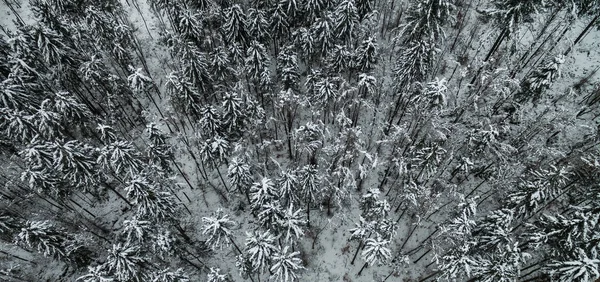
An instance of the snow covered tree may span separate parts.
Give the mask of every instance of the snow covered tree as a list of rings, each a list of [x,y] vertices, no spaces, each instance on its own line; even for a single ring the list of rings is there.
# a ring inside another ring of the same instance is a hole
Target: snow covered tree
[[[131,73],[128,77],[127,79],[129,83],[130,88],[135,91],[137,92],[141,92],[145,90],[149,87],[152,82],[152,79],[143,73],[142,68],[138,68],[136,69],[130,66],[130,69]]]
[[[281,80],[283,89],[290,89],[297,90],[300,76],[298,72],[299,68],[297,60],[297,54],[292,46],[289,45],[284,47],[278,56],[278,66],[277,66]]]
[[[187,273],[181,268],[179,268],[174,271],[171,270],[167,268],[168,269],[161,270],[157,272],[152,274],[150,282],[188,282],[192,281]]]
[[[311,36],[314,40],[314,48],[317,54],[323,57],[330,51],[334,44],[335,40],[335,31],[336,27],[334,21],[334,15],[330,13],[326,13],[315,20],[315,22],[311,25],[310,30]]]
[[[311,122],[307,122],[306,124],[299,127],[294,131],[295,147],[298,153],[294,155],[297,159],[302,153],[306,154],[311,164],[316,164],[316,160],[315,155],[318,149],[320,149],[323,144],[323,131],[321,125]]]
[[[45,100],[40,106],[39,108],[34,109],[34,112],[32,116],[31,121],[35,127],[35,132],[43,138],[48,140],[61,137],[64,130],[62,123],[62,117],[52,109],[49,100]]]
[[[316,169],[315,165],[304,165],[299,171],[299,189],[302,196],[302,200],[305,202],[307,211],[307,223],[310,227],[310,214],[311,204],[317,201],[317,196],[319,192],[320,188],[320,178]]]
[[[222,27],[224,34],[225,40],[229,43],[236,42],[244,46],[249,43],[250,37],[248,33],[247,22],[247,18],[244,12],[240,6],[235,4],[225,10],[224,19],[225,22]]]
[[[246,195],[250,203],[249,190],[252,183],[252,175],[250,171],[250,165],[243,159],[239,157],[234,157],[230,162],[228,168],[228,177],[232,188],[242,194]]]
[[[546,2],[541,0],[537,0],[522,2],[511,0],[496,0],[491,2],[495,7],[484,12],[494,18],[499,26],[508,29],[510,33],[515,32],[519,24],[533,20],[532,19],[532,14],[537,14],[546,4]]]
[[[268,68],[269,64],[269,60],[265,46],[254,39],[248,48],[246,53],[245,66],[246,73],[250,76],[251,79],[255,81],[259,81],[261,76]]]
[[[288,207],[298,202],[298,179],[296,174],[294,170],[288,170],[281,172],[280,178],[277,181],[279,188],[279,199],[282,204],[283,205]]]
[[[250,195],[251,205],[254,211],[257,211],[261,209],[263,205],[272,202],[278,197],[277,190],[274,183],[271,179],[266,177],[262,177],[262,179],[258,182],[253,183],[250,189]]]
[[[594,281],[600,277],[599,267],[600,265],[600,260],[595,255],[591,257],[582,249],[577,249],[577,258],[572,260],[556,262],[550,264],[550,274],[558,281],[562,282],[581,281]]]
[[[562,167],[550,166],[547,168],[541,168],[531,172],[532,179],[527,179],[517,185],[517,189],[508,195],[508,201],[512,208],[518,211],[518,216],[527,216],[535,212],[546,202],[552,199],[561,193],[563,188],[566,184],[573,177],[569,167]]]
[[[251,233],[246,231],[246,244],[245,251],[249,260],[252,262],[252,266],[254,270],[260,273],[264,273],[265,269],[267,268],[272,256],[278,251],[275,245],[274,245],[277,238],[268,231],[264,232],[259,232],[255,231]]]
[[[138,243],[142,243],[146,237],[146,234],[150,231],[151,225],[150,221],[140,220],[136,215],[130,220],[123,220],[123,232],[126,236],[126,243],[131,243],[136,240]]]
[[[159,129],[157,123],[150,123],[146,125],[145,131],[151,143],[148,146],[146,150],[148,159],[151,164],[158,166],[161,170],[165,171],[170,172],[169,160],[173,160],[174,154],[167,140],[167,136]]]
[[[353,66],[355,60],[354,55],[348,47],[348,45],[343,45],[335,44],[330,50],[327,57],[327,66],[330,71],[334,73],[344,73]]]
[[[318,18],[328,5],[328,1],[322,0],[307,0],[305,1],[304,2],[304,8],[306,11],[307,19],[306,19],[308,23],[312,22],[315,18]]]
[[[108,252],[107,260],[105,264],[111,274],[121,281],[143,281],[142,265],[146,264],[146,259],[140,256],[139,257],[140,247],[135,245],[123,244],[119,243],[113,246]]]
[[[213,78],[217,81],[226,81],[233,76],[234,72],[234,68],[232,66],[232,62],[230,61],[228,51],[222,46],[216,48],[213,52],[209,53],[209,61],[208,63],[210,72],[212,73]]]
[[[53,152],[53,161],[54,169],[61,172],[64,176],[65,180],[69,181],[74,187],[83,187],[97,183],[96,177],[95,164],[93,159],[94,149],[88,145],[75,140],[71,140],[64,143],[58,142],[54,142],[47,144]]]
[[[99,154],[97,161],[103,168],[108,169],[118,175],[123,175],[127,177],[132,177],[140,172],[142,168],[142,163],[140,154],[134,147],[132,143],[127,141],[114,141],[99,149]]]
[[[561,75],[561,65],[564,64],[565,60],[564,56],[560,55],[553,58],[554,59],[543,66],[537,69],[524,80],[521,92],[516,94],[516,98],[518,101],[531,100],[535,101],[540,98],[542,92],[550,87]]]
[[[368,264],[373,265],[376,263],[380,263],[381,264],[387,262],[391,257],[391,252],[387,247],[391,241],[383,239],[380,235],[375,238],[370,238],[366,239],[365,244],[365,248],[361,254],[363,258]]]
[[[339,94],[338,83],[336,83],[336,78],[327,77],[323,77],[323,78],[316,82],[314,86],[315,86],[314,93],[315,98],[323,107],[327,107],[330,103],[338,98]],[[341,69],[346,69],[345,67]]]
[[[214,135],[213,137],[205,141],[201,145],[200,151],[202,158],[202,160],[207,163],[212,163],[215,167],[222,163],[226,160],[229,153],[230,145],[228,141],[223,137],[218,135]]]
[[[208,270],[210,271],[207,275],[207,282],[224,282],[228,281],[227,275],[223,274],[220,273],[220,269],[218,268],[212,268],[212,267]]]
[[[222,104],[222,122],[223,126],[228,133],[234,136],[240,135],[245,123],[247,118],[248,118],[246,109],[247,109],[244,105],[244,101],[243,97],[240,93],[234,92],[227,92],[223,95]]]
[[[115,281],[114,278],[109,276],[108,273],[108,269],[106,269],[105,265],[99,265],[94,267],[88,266],[88,273],[82,276],[78,277],[76,281],[89,282],[111,282]]]
[[[279,231],[285,241],[289,242],[293,242],[299,239],[304,234],[303,229],[307,222],[302,215],[302,209],[294,209],[294,205],[290,204],[283,214],[283,218],[277,222],[277,226],[280,231]]]
[[[98,124],[96,128],[96,130],[100,135],[100,140],[106,145],[118,140],[117,134],[112,126],[107,125],[103,124]]]
[[[151,247],[152,251],[160,257],[163,258],[168,255],[173,255],[175,249],[176,239],[174,235],[168,229],[164,228],[159,228],[150,234],[151,242]]]
[[[126,183],[128,185],[124,188],[127,193],[127,197],[130,198],[137,207],[137,213],[141,218],[150,219],[154,221],[160,221],[170,219],[177,213],[177,203],[173,195],[169,192],[159,190],[156,184],[150,182],[149,180],[142,176],[136,175]]]
[[[397,60],[397,64],[395,68],[395,74],[398,80],[397,88],[409,87],[413,81],[422,81],[426,76],[433,61],[433,58],[437,51],[436,47],[434,44],[427,41],[416,41],[412,42],[409,42],[407,46],[403,48],[400,54],[400,58]]]
[[[301,265],[302,261],[298,256],[301,252],[288,252],[289,247],[286,246],[281,249],[281,248],[273,255],[272,260],[272,265],[270,271],[273,273],[272,278],[276,281],[287,282],[291,282],[297,279],[297,271],[305,268]]]
[[[417,150],[413,159],[413,160],[420,169],[416,179],[421,179],[423,176],[427,178],[434,174],[437,170],[439,163],[443,160],[443,156],[447,153],[441,146],[435,145],[430,147],[425,147]]]
[[[202,23],[201,14],[196,11],[189,8],[183,8],[180,13],[177,13],[178,19],[177,25],[177,29],[181,35],[182,35],[186,38],[193,40],[197,38],[202,38],[202,30],[203,28]]]
[[[277,200],[272,200],[267,202],[260,207],[257,211],[258,211],[257,217],[260,224],[268,229],[278,233],[280,229],[278,225],[284,218],[285,210]]]
[[[92,114],[85,104],[79,103],[69,92],[61,91],[54,94],[51,102],[53,110],[61,116],[62,116],[64,122],[82,122],[89,118]]]
[[[267,15],[265,11],[260,9],[250,8],[248,11],[248,21],[247,25],[250,36],[259,42],[265,43],[270,37],[269,22],[267,19]]]
[[[276,53],[278,52],[277,47],[279,44],[280,39],[285,39],[289,31],[291,25],[288,16],[285,11],[285,7],[281,4],[277,4],[271,9],[269,18],[270,25],[271,37],[275,44],[275,48]]]
[[[200,110],[200,106],[202,103],[202,97],[198,90],[186,76],[182,76],[179,72],[172,72],[165,78],[167,79],[165,86],[175,109],[180,112],[194,116],[197,118],[201,117]]]
[[[232,236],[231,228],[236,224],[234,221],[230,220],[228,215],[224,214],[222,210],[220,209],[213,213],[211,217],[203,217],[201,221],[205,224],[202,229],[202,234],[209,236],[207,243],[212,249],[217,249],[224,245],[228,246],[232,242],[241,254],[241,251],[233,241]]]
[[[374,68],[377,62],[377,42],[374,36],[369,36],[363,40],[357,49],[355,53],[356,59],[356,66],[359,71],[364,72],[368,72]]]
[[[337,5],[335,9],[335,29],[338,36],[342,41],[348,42],[352,42],[355,33],[359,22],[359,15],[357,10],[355,4],[354,0],[341,0]]]
[[[446,95],[448,90],[447,86],[447,82],[445,78],[440,79],[436,77],[434,81],[428,82],[419,93],[414,96],[412,100],[415,104],[420,104],[424,105],[427,109],[440,108],[444,107],[447,103],[447,99]]]
[[[14,78],[10,78],[10,77],[0,82],[0,106],[3,108],[15,110],[23,110],[27,108],[27,105],[35,104],[35,97],[28,93],[27,88],[25,87]]]
[[[47,257],[52,257],[58,259],[63,259],[67,258],[69,254],[65,248],[65,244],[68,239],[64,233],[59,230],[53,225],[47,221],[26,221],[19,232],[16,237],[16,243],[35,249]]]
[[[358,15],[359,17],[359,21],[362,21],[366,16],[367,15],[373,11],[374,1],[372,0],[356,0],[355,3],[357,10]]]
[[[415,0],[410,2],[407,21],[403,26],[399,37],[405,43],[418,40],[422,38],[429,40],[437,41],[444,36],[443,25],[447,23],[451,18],[451,11],[455,8],[451,1],[445,0]]]

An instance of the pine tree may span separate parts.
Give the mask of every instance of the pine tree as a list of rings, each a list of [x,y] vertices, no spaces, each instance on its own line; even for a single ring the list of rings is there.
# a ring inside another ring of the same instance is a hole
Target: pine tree
[[[52,224],[47,221],[26,221],[19,232],[16,237],[16,243],[35,249],[47,257],[53,257],[57,259],[64,259],[69,255],[65,247],[67,239],[64,233],[57,229]]]
[[[201,15],[197,12],[189,8],[183,8],[178,15],[179,18],[177,24],[177,29],[181,35],[182,35],[186,38],[193,40],[197,38],[202,38],[202,28],[203,30]]]
[[[325,108],[331,102],[336,100],[339,96],[338,85],[336,82],[336,78],[327,77],[323,77],[322,79],[315,83],[315,92],[314,94],[317,101],[319,101]],[[340,68],[345,69],[344,66]]]
[[[258,271],[260,273],[264,273],[265,269],[267,268],[272,256],[277,252],[277,248],[274,244],[277,238],[268,231],[264,232],[259,232],[255,231],[252,233],[246,231],[246,246],[245,251],[247,254],[248,259],[252,262],[252,266],[254,271]]]
[[[161,221],[172,218],[177,212],[177,203],[170,192],[159,190],[155,183],[151,183],[148,179],[143,176],[137,175],[126,183],[127,185],[124,189],[127,193],[127,197],[132,200],[135,205],[137,205],[137,213],[140,217],[153,220],[151,221]]]
[[[516,95],[516,99],[519,101],[529,100],[530,98],[534,101],[538,100],[542,94],[544,90],[548,89],[561,75],[561,66],[565,61],[564,56],[560,55],[553,58],[553,60],[547,63],[543,66],[535,70],[529,77],[524,80],[523,84],[523,88],[522,92]]]
[[[213,52],[209,53],[209,68],[212,74],[213,74],[213,78],[217,81],[227,81],[231,77],[232,77],[235,71],[229,58],[229,55],[227,51],[223,46],[218,46]]]
[[[290,89],[297,90],[300,76],[298,72],[299,68],[297,60],[297,54],[292,45],[287,45],[289,46],[284,46],[278,57],[278,69],[282,84],[283,89]]]
[[[352,42],[357,27],[359,23],[359,15],[355,5],[354,0],[341,0],[337,5],[335,12],[335,29],[337,34],[340,39],[346,42]]]
[[[515,31],[519,24],[530,21],[533,13],[538,14],[547,2],[541,0],[537,0],[525,2],[521,2],[512,0],[496,0],[492,2],[495,8],[485,11],[485,12],[496,20],[499,25],[508,29],[511,33]]]
[[[252,80],[259,81],[261,76],[267,69],[269,65],[269,59],[267,56],[267,54],[265,46],[254,39],[250,44],[250,45],[246,53],[245,65],[245,69],[248,74]]]
[[[126,236],[126,242],[129,244],[133,243],[133,241],[137,241],[137,243],[142,243],[146,237],[146,235],[150,230],[151,226],[149,221],[141,220],[135,216],[130,220],[123,220],[123,232]]]
[[[123,175],[127,177],[132,177],[138,174],[142,169],[142,163],[140,154],[134,147],[132,143],[127,141],[114,141],[99,149],[99,154],[97,161],[102,167],[111,171],[118,175]]]
[[[150,249],[161,258],[165,258],[167,256],[172,256],[176,250],[176,246],[177,240],[173,234],[168,229],[164,228],[157,228],[159,229],[150,235],[152,244]]]
[[[0,106],[3,108],[15,110],[22,110],[26,109],[28,105],[34,104],[36,99],[29,93],[25,87],[16,81],[16,78],[9,77],[1,82],[0,83]]]
[[[113,127],[108,125],[102,124],[98,124],[96,128],[96,130],[100,135],[100,140],[106,145],[118,140],[116,133]]]
[[[209,236],[207,243],[212,249],[217,249],[224,245],[228,246],[232,240],[232,235],[231,228],[236,224],[234,221],[230,220],[228,215],[224,214],[221,209],[220,209],[213,213],[211,217],[203,217],[202,221],[204,224],[202,234]]]
[[[162,171],[171,172],[169,161],[174,158],[174,154],[169,144],[168,143],[167,136],[159,129],[157,124],[152,122],[146,125],[145,133],[146,133],[151,143],[148,146],[146,150],[149,163],[159,167]]]
[[[78,102],[70,93],[65,91],[61,91],[54,94],[51,103],[54,111],[59,114],[63,118],[63,122],[82,122],[90,118],[92,114],[88,108],[83,104]]]
[[[274,5],[270,12],[270,30],[272,35],[271,38],[273,39],[276,53],[278,53],[277,47],[279,43],[280,39],[286,39],[289,32],[291,23],[289,22],[290,17],[285,13],[286,8],[280,3]]]
[[[447,99],[446,95],[448,90],[447,86],[447,82],[445,78],[440,79],[436,77],[434,81],[429,82],[424,86],[422,90],[413,97],[411,101],[417,105],[421,105],[428,110],[436,108],[440,109],[447,105]]]
[[[251,205],[254,211],[260,210],[262,206],[275,200],[277,196],[277,191],[275,185],[271,179],[264,176],[259,182],[254,182],[250,188],[250,195]]]
[[[308,0],[304,1],[304,9],[306,10],[307,16],[307,21],[308,23],[312,22],[315,18],[318,18],[325,9],[327,7],[328,1],[320,0]]]
[[[247,117],[246,107],[244,107],[244,102],[243,97],[240,93],[234,92],[227,92],[223,95],[222,104],[222,122],[223,126],[227,132],[235,136],[240,135]]]
[[[220,269],[218,268],[210,268],[210,271],[207,275],[207,282],[224,282],[228,281],[227,275],[223,274],[220,273]]]
[[[250,165],[243,159],[238,157],[234,157],[230,162],[228,168],[228,177],[232,188],[248,197],[248,201],[250,202],[249,194],[249,190],[252,183],[252,176],[250,170]]]
[[[556,280],[561,282],[574,281],[594,281],[600,277],[599,267],[600,263],[600,259],[598,259],[594,253],[591,257],[582,249],[577,249],[577,258],[572,260],[550,263],[550,273]]]
[[[306,165],[300,169],[299,174],[299,187],[302,198],[306,205],[307,213],[307,223],[310,227],[310,212],[311,204],[317,201],[317,195],[320,189],[319,181],[320,181],[318,173],[314,165]]]
[[[289,207],[299,202],[297,188],[298,190],[298,179],[296,174],[294,170],[289,169],[282,172],[277,182],[279,186],[279,198],[283,205]]]
[[[296,252],[288,253],[289,246],[286,246],[281,249],[281,248],[273,255],[272,260],[272,265],[270,271],[273,273],[272,278],[276,281],[287,282],[291,282],[297,279],[297,271],[305,268],[301,265],[302,261],[298,256],[301,252]]]
[[[283,214],[283,218],[277,222],[278,229],[280,229],[280,232],[285,241],[289,242],[293,242],[299,239],[304,233],[303,228],[307,223],[302,214],[302,209],[294,209],[293,204],[290,204]]]
[[[251,37],[260,42],[264,43],[269,39],[270,35],[269,24],[265,10],[250,8],[248,11],[248,31]]]
[[[202,143],[200,151],[202,158],[205,163],[211,163],[217,166],[222,163],[226,160],[229,153],[230,145],[228,141],[224,138],[218,135],[216,135],[211,138],[207,140]]]
[[[391,241],[383,239],[380,235],[375,238],[370,238],[366,239],[365,244],[365,248],[361,254],[363,258],[368,264],[373,265],[376,263],[384,263],[390,259],[391,259],[391,251],[387,247]]]
[[[188,282],[192,281],[189,276],[182,268],[178,268],[177,270],[173,271],[167,268],[167,269],[162,270],[152,274],[151,282]]]
[[[165,78],[167,79],[165,86],[173,104],[175,109],[183,113],[192,115],[197,118],[201,116],[200,111],[200,106],[202,103],[202,97],[197,88],[185,76],[181,76],[179,72],[172,72]]]
[[[311,35],[310,37],[314,39],[315,52],[322,57],[324,57],[330,51],[334,44],[335,38],[335,31],[336,27],[334,23],[334,15],[330,13],[325,13],[325,14],[315,20],[315,21],[311,26],[309,31]]]
[[[135,245],[123,244],[119,243],[111,247],[113,248],[109,250],[106,262],[106,266],[109,272],[113,274],[119,281],[143,281],[141,267],[147,260],[139,255],[140,247]]]
[[[53,160],[53,167],[55,171],[60,171],[64,175],[64,179],[68,181],[75,187],[83,187],[92,185],[96,183],[95,163],[93,157],[94,149],[90,146],[75,140],[71,140],[64,143],[59,142],[45,143],[52,152]]]
[[[353,66],[354,61],[354,57],[352,53],[348,48],[348,45],[341,45],[335,44],[333,47],[327,57],[327,66],[330,71],[334,73],[344,73]]]
[[[35,128],[35,131],[43,138],[49,140],[61,137],[64,130],[62,123],[62,119],[60,115],[51,109],[51,106],[48,99],[41,104],[39,108],[35,109],[31,120]]]
[[[143,73],[142,68],[138,68],[136,69],[131,66],[130,67],[131,76],[130,74],[127,79],[129,83],[130,88],[135,91],[138,92],[142,92],[146,90],[152,82],[152,79]]]
[[[260,225],[274,232],[280,232],[278,224],[284,219],[285,210],[277,200],[272,200],[265,203],[257,210],[258,214],[257,215]]]
[[[244,46],[249,43],[250,37],[248,33],[248,29],[246,25],[247,19],[245,14],[240,6],[235,4],[225,10],[224,20],[225,22],[222,27],[224,32],[225,40],[229,43],[236,42]]]
[[[368,72],[372,70],[375,66],[377,62],[377,41],[373,36],[369,36],[363,40],[359,46],[356,51],[356,59],[357,61],[355,65],[359,71],[364,72]]]
[[[77,278],[77,281],[88,282],[111,282],[115,281],[113,277],[108,276],[108,271],[104,265],[99,265],[94,267],[88,266],[88,273],[82,276]]]
[[[374,1],[372,0],[356,0],[355,2],[359,19],[359,21],[362,21],[366,16],[367,15],[373,11]]]

